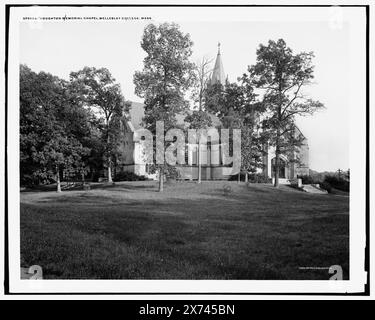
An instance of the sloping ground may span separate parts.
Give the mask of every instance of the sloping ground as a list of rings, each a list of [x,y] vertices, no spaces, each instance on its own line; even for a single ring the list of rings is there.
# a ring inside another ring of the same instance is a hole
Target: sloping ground
[[[329,193],[325,190],[317,187],[313,185],[303,185],[303,189],[305,192],[317,194],[327,194]]]
[[[276,189],[270,185],[254,184],[248,186],[234,182],[204,182],[200,184],[185,182],[166,184],[164,193],[157,192],[157,181],[118,183],[113,186],[98,185],[90,191],[67,191],[60,194],[53,192],[21,192],[21,267],[27,267],[35,264],[43,267],[43,278],[80,279],[329,279],[328,266],[341,264],[346,279],[349,273],[349,198],[328,195],[310,194],[285,186]],[[320,269],[302,269],[305,267],[320,267]]]
[[[331,194],[342,196],[350,197],[349,196],[350,193],[346,191],[339,190],[334,188],[331,188]]]

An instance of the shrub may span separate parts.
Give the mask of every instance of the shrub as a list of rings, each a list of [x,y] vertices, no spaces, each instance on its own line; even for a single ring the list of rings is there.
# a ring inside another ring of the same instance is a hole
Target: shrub
[[[238,174],[234,174],[236,175],[232,175],[227,179],[230,181],[238,181]],[[241,172],[240,175],[240,181],[245,181],[245,174]]]
[[[132,172],[123,171],[115,174],[114,181],[145,181],[146,179],[146,177],[142,176],[140,176]]]
[[[328,176],[328,174],[325,178],[324,182],[326,182],[330,184],[331,186],[332,187],[339,190],[349,192],[350,182],[342,178],[340,178],[336,176]]]
[[[296,178],[294,179],[290,179],[289,181],[291,186],[295,188],[298,188],[298,179]]]
[[[20,176],[20,186],[23,187],[30,187],[38,185],[40,182],[37,178],[31,175],[30,175],[25,174]]]
[[[91,180],[94,182],[98,182],[100,177],[101,177],[101,172],[99,170],[95,170],[92,174],[92,176]]]
[[[324,181],[320,183],[320,188],[325,190],[330,193],[331,193],[332,189],[331,184],[326,181]]]
[[[179,178],[179,173],[176,167],[174,166],[166,166],[165,170],[164,168],[164,173],[167,180],[177,180],[175,179]]]
[[[298,175],[297,178],[302,179],[302,184],[315,184],[320,182],[315,181],[312,176],[306,175]]]
[[[272,179],[265,175],[261,173],[251,173],[253,174],[249,174],[249,182],[254,183],[272,183]]]
[[[20,186],[23,187],[33,188],[36,187],[43,185],[47,185],[52,184],[56,182],[54,178],[52,177],[44,176],[46,177],[41,177],[41,175],[29,175],[25,174],[20,176]]]

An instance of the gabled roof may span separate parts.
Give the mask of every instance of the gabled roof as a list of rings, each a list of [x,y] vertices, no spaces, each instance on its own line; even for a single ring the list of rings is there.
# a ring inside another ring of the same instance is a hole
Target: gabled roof
[[[144,111],[144,103],[132,102],[129,110],[130,118],[129,123],[130,121],[131,127],[130,125],[131,130],[135,130],[139,129],[143,127],[143,118],[145,114]],[[176,115],[177,124],[182,125],[186,124],[187,125],[184,120],[187,115],[192,113],[192,110],[188,110],[184,113],[180,113]],[[218,117],[212,114],[210,114],[213,126],[216,127],[221,125],[221,123]]]

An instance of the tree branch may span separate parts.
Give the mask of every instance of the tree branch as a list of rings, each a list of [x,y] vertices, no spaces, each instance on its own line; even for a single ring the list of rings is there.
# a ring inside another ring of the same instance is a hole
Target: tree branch
[[[286,105],[282,112],[282,116],[283,116],[287,109],[295,100],[296,98],[297,100],[298,94],[299,92],[301,87],[302,87],[304,81],[301,81],[300,85],[299,83],[298,86],[297,91],[296,91],[294,96],[290,102]]]

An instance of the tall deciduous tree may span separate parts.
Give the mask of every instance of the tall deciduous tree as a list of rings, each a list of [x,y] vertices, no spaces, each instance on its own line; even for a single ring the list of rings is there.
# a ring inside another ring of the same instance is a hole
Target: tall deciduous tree
[[[257,51],[257,63],[253,66],[249,67],[249,71],[252,79],[257,88],[263,89],[263,102],[269,115],[264,121],[265,129],[269,132],[270,144],[275,147],[275,186],[278,187],[279,183],[280,155],[287,150],[294,149],[301,145],[302,140],[294,135],[295,127],[295,117],[300,116],[311,115],[316,111],[324,107],[321,102],[306,98],[302,93],[302,88],[311,83],[313,76],[312,52],[295,54],[292,51],[286,44],[284,40],[280,39],[277,42],[270,40],[267,45],[260,45]]]
[[[240,103],[240,108],[236,111],[239,113],[241,121],[241,168],[245,173],[245,181],[248,182],[248,172],[255,173],[258,168],[262,167],[263,146],[266,138],[263,133],[259,129],[259,120],[264,111],[264,106],[258,100],[249,74],[245,73],[239,78],[241,95],[239,95]]]
[[[117,146],[114,142],[119,133],[116,119],[125,115],[129,108],[130,103],[126,102],[121,92],[120,86],[112,76],[108,69],[104,68],[99,69],[92,67],[93,68],[87,67],[77,72],[72,72],[70,75],[71,81],[79,87],[87,104],[92,107],[96,107],[103,119],[105,124],[104,129],[105,151],[104,156],[106,160],[108,180],[108,182],[112,183],[112,160],[117,151]]]
[[[225,94],[225,88],[223,84],[219,83],[214,83],[216,84],[209,84],[206,89],[204,93],[204,98],[205,110],[217,116],[221,119],[228,111],[230,107],[226,105]]]
[[[222,123],[224,128],[241,129],[241,171],[245,172],[245,180],[248,181],[248,172],[255,172],[257,168],[261,166],[261,152],[263,136],[258,134],[257,130],[257,121],[259,114],[263,112],[262,104],[257,101],[253,86],[248,74],[244,74],[242,77],[238,78],[239,84],[226,81],[226,85],[216,84],[207,88],[205,101],[207,109],[212,113],[218,116]],[[240,182],[240,172],[238,178]]]
[[[150,24],[144,30],[141,46],[147,55],[144,60],[144,67],[142,71],[137,71],[134,76],[135,92],[139,97],[144,98],[145,110],[145,115],[144,120],[147,129],[156,134],[156,121],[164,121],[164,130],[166,131],[176,125],[176,114],[181,112],[188,107],[188,103],[185,99],[185,94],[193,82],[193,71],[194,65],[189,60],[192,53],[192,42],[189,34],[184,34],[180,29],[178,25],[174,23],[165,23],[158,25]],[[158,164],[159,178],[159,191],[163,191],[163,185],[164,171],[167,164]]]
[[[82,145],[83,141],[88,134],[87,112],[76,103],[75,96],[69,89],[69,83],[49,74],[44,72],[36,73],[26,66],[21,64],[20,70],[20,171],[22,184],[32,184],[54,180],[57,182],[57,191],[61,191],[60,180],[60,171],[75,173],[79,172],[84,165],[83,157],[88,153],[88,149]]]

